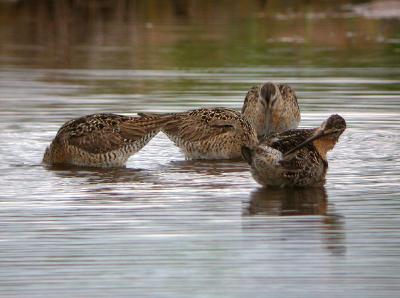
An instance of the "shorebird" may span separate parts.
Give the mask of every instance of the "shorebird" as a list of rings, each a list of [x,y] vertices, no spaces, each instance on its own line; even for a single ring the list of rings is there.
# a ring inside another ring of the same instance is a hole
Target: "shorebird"
[[[248,120],[256,130],[259,139],[263,139],[270,134],[297,128],[301,119],[300,111],[295,91],[288,84],[279,84],[268,82],[257,86],[255,86],[250,89],[247,94],[242,109],[242,113]]]
[[[246,118],[237,111],[224,108],[214,108],[210,109],[204,108],[186,112],[173,114],[175,116],[165,124],[162,130],[181,150],[185,155],[187,159],[237,159],[241,158],[241,146],[246,145],[252,147],[258,143],[257,135],[255,130]]]
[[[346,128],[346,122],[340,115],[331,115],[327,120],[323,122],[319,128],[313,129],[296,129],[270,135],[266,140],[262,142],[257,146],[252,148],[247,146],[242,146],[242,153],[243,157],[250,165],[253,178],[262,185],[267,186],[289,187],[322,186],[325,182],[325,178],[328,166],[327,157],[327,152],[333,149],[340,136]]]
[[[46,150],[43,158],[43,162],[50,165],[59,164],[69,164],[81,166],[102,167],[120,167],[124,166],[130,156],[137,152],[143,147],[161,130],[162,126],[170,118],[167,116],[156,116],[134,117],[103,113],[84,116],[67,122],[60,128],[56,136]]]
[[[268,82],[251,88],[247,94],[241,112],[225,108],[202,108],[181,113],[169,114],[174,116],[162,129],[163,132],[178,146],[188,159],[241,159],[241,149],[243,145],[253,148],[267,133],[278,132],[297,127],[300,120],[300,113],[295,92],[287,85]]]

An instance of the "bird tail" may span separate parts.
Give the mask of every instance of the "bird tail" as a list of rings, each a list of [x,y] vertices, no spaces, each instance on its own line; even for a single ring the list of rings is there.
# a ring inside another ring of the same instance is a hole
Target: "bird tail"
[[[162,114],[158,115],[148,114],[150,115],[145,115],[138,117],[132,117],[127,121],[120,125],[121,130],[130,138],[136,139],[150,133],[158,133],[174,116],[169,114],[167,115]]]
[[[162,113],[146,112],[138,112],[137,114],[138,116],[147,118],[150,117],[162,117],[171,116],[176,113]]]
[[[46,164],[50,163],[50,149],[51,148],[47,147],[44,154],[43,158],[42,163]]]

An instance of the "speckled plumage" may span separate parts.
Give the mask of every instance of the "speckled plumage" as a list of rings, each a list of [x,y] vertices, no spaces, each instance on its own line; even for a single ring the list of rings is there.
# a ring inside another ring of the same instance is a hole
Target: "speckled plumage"
[[[265,186],[297,186],[301,187],[308,186],[320,186],[324,184],[328,165],[326,158],[326,153],[331,150],[346,126],[344,119],[338,115],[333,115],[317,129],[296,129],[270,135],[256,147],[252,148],[242,147],[243,158],[250,164],[253,177],[256,181]],[[294,152],[288,152],[300,145],[303,146]]]
[[[205,108],[174,114],[174,118],[168,122],[163,128],[163,132],[179,147],[188,159],[232,159],[241,158],[241,146],[245,145],[249,146],[253,146],[257,144],[258,140],[254,129],[251,125],[239,112],[224,108],[214,108],[210,109]]]
[[[297,128],[301,119],[300,110],[295,92],[288,84],[277,84],[269,82],[252,87],[247,94],[241,111],[257,131],[257,135],[261,138],[272,133],[285,131],[285,130]],[[260,102],[259,98],[263,98]]]
[[[160,130],[165,121],[170,119],[166,116],[131,117],[113,114],[95,114],[85,116],[66,122],[59,130],[56,136],[50,145],[46,150],[42,161],[47,164],[70,164],[82,166],[107,167],[117,167],[124,166],[129,157],[138,151],[148,143]]]
[[[258,143],[258,138],[270,131],[280,131],[289,128],[297,127],[300,120],[300,115],[296,97],[293,90],[288,85],[267,83],[254,87],[247,93],[241,113],[230,109],[222,108],[199,109],[181,113],[174,114],[175,118],[171,121],[163,128],[163,132],[179,147],[188,159],[236,159],[241,157],[241,146],[246,145],[251,147]],[[273,126],[269,125],[270,118],[272,122]],[[274,113],[282,113],[276,117]],[[283,123],[274,123],[279,120]]]

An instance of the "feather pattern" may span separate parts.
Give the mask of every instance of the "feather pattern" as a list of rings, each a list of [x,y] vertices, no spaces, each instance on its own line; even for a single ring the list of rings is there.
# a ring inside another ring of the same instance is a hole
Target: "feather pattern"
[[[295,152],[284,157],[283,154],[302,143],[309,138],[315,133],[316,129],[294,129],[280,133],[276,133],[269,136],[260,143],[257,147],[252,150],[251,158],[246,158],[251,166],[252,174],[256,181],[263,185],[284,187],[285,186],[297,186],[302,187],[311,185],[316,186],[325,184],[325,178],[328,166],[327,162],[319,153],[312,142]]]
[[[247,92],[242,109],[242,113],[250,122],[257,131],[257,135],[261,138],[266,135],[277,132],[282,132],[291,129],[297,128],[301,119],[300,108],[299,108],[297,96],[293,88],[286,84],[277,84],[268,82],[261,85],[254,86]]]
[[[168,121],[163,128],[163,132],[182,150],[187,158],[192,159],[228,159],[241,158],[240,150],[241,146],[246,144],[253,147],[257,142],[257,138],[254,129],[248,121],[238,112],[230,109],[222,108],[216,108],[210,109],[204,108],[175,114],[172,120]]]
[[[131,155],[137,152],[151,140],[161,129],[168,117],[155,116],[137,117],[133,117],[104,113],[84,116],[67,122],[60,128],[56,136],[45,153],[43,161],[49,164],[54,164],[63,163],[87,166],[123,166]]]
[[[295,147],[303,142],[307,139],[312,136],[316,129],[291,129],[286,131],[272,134],[265,138],[259,144],[271,147],[285,153],[291,149],[291,148]],[[312,144],[308,144],[309,148],[311,149]]]

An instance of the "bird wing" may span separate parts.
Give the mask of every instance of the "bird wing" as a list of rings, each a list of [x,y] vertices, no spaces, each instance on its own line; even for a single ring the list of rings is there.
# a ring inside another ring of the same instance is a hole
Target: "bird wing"
[[[130,117],[112,114],[97,114],[82,117],[67,123],[59,130],[65,132],[59,135],[65,136],[65,142],[80,149],[94,154],[103,153],[116,150],[130,143],[135,142],[151,133],[157,132],[161,129],[164,119],[157,117]]]
[[[282,96],[282,97],[286,99],[297,103],[297,96],[295,92],[289,85],[285,84],[278,84],[278,87],[280,92]]]
[[[301,149],[279,161],[280,165],[287,171],[289,172],[303,170],[305,164],[309,165],[308,164],[310,159],[310,153],[311,151],[306,148],[302,149]]]
[[[298,185],[306,185],[311,178],[315,177],[319,177],[324,176],[323,172],[327,170],[327,164],[318,154],[315,150],[310,150],[307,148],[303,148],[294,154],[280,161],[283,171],[284,169],[283,175],[288,179],[294,183]]]
[[[289,130],[279,133],[275,133],[268,136],[261,142],[262,145],[266,145],[280,151],[284,154],[291,149],[300,144],[310,137],[311,137],[315,129],[293,129]]]
[[[237,111],[221,108],[216,108],[212,109],[200,109],[182,113],[175,114],[175,118],[167,122],[163,128],[163,131],[168,135],[182,139],[186,141],[193,142],[202,140],[237,129],[239,122],[240,115]]]
[[[279,89],[283,99],[284,99],[285,105],[292,113],[291,117],[296,120],[297,124],[294,126],[297,127],[299,123],[301,118],[300,109],[298,103],[298,99],[296,94],[294,90],[289,85],[285,84],[278,84]]]
[[[244,101],[241,111],[243,114],[247,107],[254,98],[258,98],[259,94],[259,86],[253,86],[247,93],[245,98]]]

